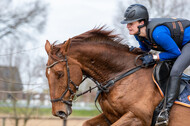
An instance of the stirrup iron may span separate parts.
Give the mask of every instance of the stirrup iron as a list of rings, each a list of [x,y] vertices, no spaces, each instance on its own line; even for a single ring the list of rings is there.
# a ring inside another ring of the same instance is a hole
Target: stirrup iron
[[[167,111],[167,109],[163,109],[165,110],[161,110],[160,114],[158,115],[155,126],[168,126],[169,117],[168,113],[169,114]],[[160,116],[160,118],[164,116],[167,117],[165,119],[167,120],[164,120],[164,117],[163,120],[161,118],[160,120],[158,119]],[[161,115],[164,114],[166,115]]]

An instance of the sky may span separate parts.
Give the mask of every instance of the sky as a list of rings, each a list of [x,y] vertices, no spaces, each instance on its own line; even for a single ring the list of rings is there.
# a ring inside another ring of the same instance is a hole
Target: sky
[[[52,43],[57,40],[62,41],[66,40],[72,37],[80,34],[89,30],[90,30],[95,27],[102,26],[106,24],[109,28],[113,28],[113,20],[114,16],[116,13],[118,5],[119,0],[46,0],[49,4],[49,14],[45,31],[41,36],[40,39],[42,42],[42,44],[45,43],[45,40],[49,40],[51,44]]]

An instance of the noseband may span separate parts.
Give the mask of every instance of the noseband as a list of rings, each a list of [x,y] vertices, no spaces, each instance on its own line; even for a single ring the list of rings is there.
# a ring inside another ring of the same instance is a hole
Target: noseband
[[[77,91],[79,87],[70,79],[70,72],[68,62],[66,54],[65,57],[66,58],[56,61],[50,65],[45,67],[49,69],[51,68],[57,64],[62,62],[66,62],[67,76],[68,80],[67,83],[67,87],[65,91],[63,93],[60,98],[55,99],[51,99],[52,104],[53,103],[55,102],[59,102],[59,101],[66,104],[70,106],[72,106],[72,96],[75,96],[76,95],[72,90],[70,87],[70,84],[72,84],[75,88]],[[63,98],[69,90],[70,94],[71,93],[70,99],[68,100],[63,100]],[[81,83],[84,81],[83,79]]]

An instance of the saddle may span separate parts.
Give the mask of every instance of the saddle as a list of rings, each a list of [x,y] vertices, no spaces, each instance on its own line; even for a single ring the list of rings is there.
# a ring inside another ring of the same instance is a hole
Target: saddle
[[[153,73],[153,80],[157,86],[162,96],[164,97],[165,93],[166,87],[168,83],[171,69],[173,65],[174,61],[161,61],[163,62],[159,62],[154,68]],[[184,74],[183,73],[182,78],[180,86],[180,94],[182,93],[186,86],[188,82],[187,81],[188,78],[189,76],[188,76]],[[187,79],[186,79],[183,78],[186,77]]]

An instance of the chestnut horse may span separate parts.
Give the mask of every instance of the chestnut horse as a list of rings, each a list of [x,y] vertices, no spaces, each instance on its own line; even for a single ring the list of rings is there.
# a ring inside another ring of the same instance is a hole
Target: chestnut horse
[[[59,45],[51,44],[47,40],[46,43],[45,48],[48,55],[46,74],[48,80],[52,105],[52,114],[61,118],[68,118],[66,117],[72,113],[72,100],[81,82],[84,74],[85,75],[92,78],[96,81],[101,84],[122,74],[131,69],[136,67],[134,61],[137,55],[137,54],[130,52],[128,46],[120,44],[120,40],[117,36],[112,34],[112,31],[108,31],[101,28],[93,29],[82,34],[74,37]],[[102,110],[101,114],[85,122],[82,126],[109,126],[106,117],[111,122],[111,126],[150,126],[152,121],[153,113],[156,107],[163,98],[160,94],[151,77],[153,69],[152,67],[148,68],[143,68],[123,78],[110,87],[108,92],[104,92],[99,95],[98,100]],[[186,126],[190,125],[190,108],[175,104],[172,108],[170,118],[169,126]]]

